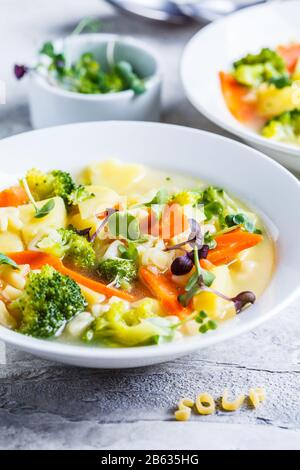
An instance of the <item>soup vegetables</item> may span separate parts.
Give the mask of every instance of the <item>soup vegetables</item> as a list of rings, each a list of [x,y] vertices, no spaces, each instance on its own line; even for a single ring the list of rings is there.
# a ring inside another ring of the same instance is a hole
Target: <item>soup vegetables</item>
[[[219,322],[242,311],[244,307],[255,302],[255,295],[250,291],[234,292],[230,266],[238,261],[241,253],[260,243],[263,238],[255,215],[247,210],[223,189],[212,186],[187,189],[177,187],[166,179],[169,185],[156,188],[142,189],[142,184],[147,184],[147,171],[140,165],[122,165],[122,179],[115,174],[117,163],[102,162],[84,172],[84,184],[77,184],[69,173],[58,169],[46,172],[36,169],[29,170],[16,186],[4,190],[0,195],[0,295],[0,322],[24,334],[40,338],[62,337],[80,340],[86,343],[128,347],[161,343],[179,338],[190,323],[202,334],[215,329]],[[125,186],[133,188],[126,198]],[[115,169],[110,175],[108,168]]]
[[[229,109],[236,118],[242,122],[258,129],[264,137],[292,143],[298,143],[299,131],[297,123],[298,112],[300,108],[299,90],[300,68],[300,44],[291,44],[286,46],[278,46],[276,50],[265,48],[255,54],[249,54],[233,63],[232,73],[227,74],[223,72],[220,73],[221,84],[225,100]]]

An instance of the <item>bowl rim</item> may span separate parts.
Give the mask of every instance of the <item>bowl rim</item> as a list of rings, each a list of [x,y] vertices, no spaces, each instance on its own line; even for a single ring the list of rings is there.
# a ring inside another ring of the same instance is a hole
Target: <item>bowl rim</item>
[[[176,357],[212,345],[217,344],[225,340],[238,336],[243,333],[250,331],[271,318],[287,306],[300,295],[300,281],[298,287],[289,293],[282,301],[271,308],[263,315],[239,325],[238,329],[230,329],[225,327],[219,331],[217,336],[209,333],[201,338],[201,342],[198,336],[180,341],[161,345],[138,347],[106,348],[80,346],[29,337],[0,326],[0,339],[8,343],[32,352],[58,356],[62,361],[66,358],[78,360],[90,359],[117,360],[137,359],[139,356],[141,360]],[[247,145],[213,133],[188,127],[161,123],[112,121],[100,122],[95,122],[71,124],[26,132],[3,139],[4,143],[17,139],[29,134],[44,133],[48,131],[55,132],[56,129],[68,127],[88,127],[92,125],[105,125],[145,127],[151,128],[158,127],[171,128],[194,134],[203,135],[214,141],[226,141],[243,151],[247,150],[248,154],[252,154],[253,158],[265,160],[268,165],[276,166],[292,184],[298,186],[300,195],[300,181],[282,166],[259,151]],[[248,311],[245,311],[238,317],[225,323],[229,326],[232,321],[236,322]]]
[[[232,14],[219,19],[212,23],[205,26],[194,35],[185,46],[180,63],[180,76],[186,96],[192,105],[213,123],[217,124],[221,128],[247,141],[257,144],[260,148],[264,147],[274,151],[280,151],[291,156],[300,156],[300,147],[293,144],[281,142],[265,138],[245,126],[232,116],[223,99],[223,104],[229,116],[233,117],[232,124],[228,121],[219,117],[217,113],[211,112],[209,108],[201,103],[190,90],[186,76],[186,63],[189,55],[203,34],[218,28],[233,18],[238,18],[241,16],[246,16],[249,10],[265,11],[265,9],[274,8],[289,8],[296,3],[300,6],[300,0],[288,0],[284,2],[272,2],[259,5],[254,5],[236,12]]]
[[[92,42],[99,43],[109,41],[114,41],[134,46],[142,52],[145,52],[153,58],[155,65],[155,72],[145,79],[146,89],[145,93],[162,81],[162,73],[159,59],[155,51],[144,42],[136,39],[131,36],[108,33],[86,33],[77,35],[55,38],[52,42],[55,44],[61,44],[65,41],[77,43],[85,43]],[[31,74],[30,79],[50,94],[56,95],[70,99],[80,101],[113,101],[119,99],[132,98],[136,96],[132,90],[127,90],[103,94],[87,94],[66,90],[61,87],[53,85],[47,80],[47,77],[37,73]]]

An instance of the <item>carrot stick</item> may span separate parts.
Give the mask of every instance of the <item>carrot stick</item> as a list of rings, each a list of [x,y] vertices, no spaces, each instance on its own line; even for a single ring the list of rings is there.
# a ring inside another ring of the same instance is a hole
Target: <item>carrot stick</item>
[[[20,205],[26,204],[28,201],[28,197],[23,187],[19,186],[14,186],[0,192],[0,207],[16,207]]]
[[[233,231],[232,231],[216,237],[217,247],[209,252],[207,259],[215,265],[219,265],[226,264],[234,260],[239,253],[244,250],[252,247],[260,243],[263,239],[262,235],[246,232],[238,229]]]
[[[182,306],[178,300],[178,296],[180,292],[171,280],[167,278],[164,274],[156,274],[144,267],[141,267],[139,271],[139,276],[141,280],[154,296],[156,298],[160,301],[169,314],[173,314],[181,318],[183,318],[192,312],[191,310]]]
[[[243,123],[249,123],[254,122],[258,118],[256,110],[256,104],[246,99],[250,89],[243,85],[239,84],[231,74],[220,71],[219,76],[222,90],[225,101],[230,111],[236,119]]]
[[[285,46],[280,46],[277,48],[277,52],[284,60],[286,64],[286,66],[290,73],[294,73],[293,72],[296,66],[297,62],[300,57],[300,44],[295,43]]]
[[[28,251],[9,253],[7,255],[18,264],[29,264],[32,269],[38,269],[47,264],[51,266],[62,274],[66,275],[73,279],[76,282],[97,292],[105,295],[108,297],[116,296],[127,301],[133,301],[136,299],[132,295],[112,287],[109,287],[102,283],[91,279],[64,266],[60,259],[54,256],[41,252],[28,250]]]

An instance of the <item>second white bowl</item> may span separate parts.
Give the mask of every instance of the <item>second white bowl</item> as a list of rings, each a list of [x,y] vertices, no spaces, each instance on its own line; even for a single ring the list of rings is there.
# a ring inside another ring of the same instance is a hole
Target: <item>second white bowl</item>
[[[84,52],[92,52],[105,69],[107,62],[107,48],[108,44],[115,42],[113,57],[116,62],[123,60],[128,61],[139,75],[146,80],[146,91],[140,95],[135,95],[132,90],[114,93],[102,94],[83,94],[72,92],[51,84],[46,77],[36,74],[32,74],[29,90],[29,98],[31,121],[34,128],[41,128],[70,123],[89,121],[118,120],[130,120],[159,121],[160,112],[161,78],[157,59],[147,46],[133,39],[110,34],[84,34],[54,41],[55,48],[59,51],[63,50],[68,61],[72,63],[78,59]]]
[[[219,70],[229,71],[233,62],[248,53],[258,51],[263,47],[269,47],[274,48],[280,44],[287,44],[294,41],[299,42],[300,38],[299,30],[300,20],[300,0],[290,0],[283,2],[271,2],[264,5],[251,7],[217,21],[204,28],[191,39],[184,52],[181,65],[181,75],[186,94],[193,105],[211,121],[241,138],[254,147],[261,150],[287,167],[300,173],[300,147],[265,138],[236,120],[226,106],[219,81]]]

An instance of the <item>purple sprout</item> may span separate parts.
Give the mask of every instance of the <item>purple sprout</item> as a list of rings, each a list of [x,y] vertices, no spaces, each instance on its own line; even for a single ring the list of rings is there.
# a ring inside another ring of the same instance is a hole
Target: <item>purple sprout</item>
[[[21,79],[28,73],[29,69],[27,66],[23,65],[14,64],[14,74],[17,80],[19,80]]]

